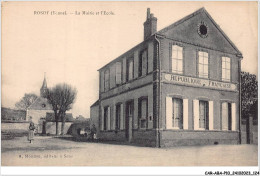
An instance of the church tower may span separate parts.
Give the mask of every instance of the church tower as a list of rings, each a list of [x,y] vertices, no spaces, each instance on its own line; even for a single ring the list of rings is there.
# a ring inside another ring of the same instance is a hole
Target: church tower
[[[46,79],[46,75],[44,72],[44,78],[42,86],[40,90],[40,93],[41,97],[46,98],[47,96],[47,84]]]

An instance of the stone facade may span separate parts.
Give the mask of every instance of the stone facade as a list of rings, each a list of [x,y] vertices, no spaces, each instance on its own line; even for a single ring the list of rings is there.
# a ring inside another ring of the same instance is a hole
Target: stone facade
[[[99,97],[98,106],[91,106],[91,117],[98,123],[100,140],[125,141],[132,143],[148,146],[165,147],[183,145],[226,144],[240,144],[240,128],[241,124],[240,113],[240,67],[242,54],[219,27],[204,8],[203,8],[161,30],[156,33],[157,19],[147,11],[147,18],[144,24],[144,41],[101,68],[99,72]]]

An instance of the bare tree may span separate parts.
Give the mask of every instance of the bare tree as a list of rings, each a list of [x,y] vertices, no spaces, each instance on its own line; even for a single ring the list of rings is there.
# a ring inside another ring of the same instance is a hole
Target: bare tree
[[[52,105],[55,117],[56,125],[56,135],[58,135],[58,121],[60,120],[62,121],[61,132],[62,136],[64,134],[64,130],[65,120],[66,111],[71,109],[74,102],[75,102],[77,93],[77,90],[71,86],[65,83],[61,84],[59,84],[52,88],[48,89],[47,98],[50,104]]]
[[[28,93],[30,94],[25,93],[24,96],[20,101],[15,104],[15,107],[18,109],[23,110],[27,110],[30,105],[38,98],[37,95],[36,95],[32,93]]]

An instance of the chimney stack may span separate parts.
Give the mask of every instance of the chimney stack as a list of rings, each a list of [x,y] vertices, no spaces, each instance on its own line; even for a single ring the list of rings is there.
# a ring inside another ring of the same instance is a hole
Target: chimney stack
[[[145,22],[144,23],[144,40],[145,40],[155,33],[157,32],[157,18],[153,16],[155,15],[150,13],[150,8],[147,8],[147,17]]]

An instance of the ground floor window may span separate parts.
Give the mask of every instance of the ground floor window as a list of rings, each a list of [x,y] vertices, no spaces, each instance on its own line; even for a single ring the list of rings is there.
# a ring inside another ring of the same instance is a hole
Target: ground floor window
[[[183,101],[182,99],[174,98],[172,100],[172,126],[173,128],[182,129],[183,127]]]
[[[208,131],[209,127],[209,114],[208,101],[199,101],[199,128],[202,129],[207,129]]]
[[[139,128],[147,128],[148,126],[148,101],[147,97],[143,98],[140,98],[139,101]]]
[[[115,125],[115,129],[118,130],[122,127],[120,127],[121,122],[120,117],[121,119],[121,104],[117,104],[116,107],[116,118]]]
[[[109,130],[110,128],[110,107],[105,107],[104,109],[104,113],[103,126],[103,130]]]
[[[232,130],[232,118],[231,103],[225,102],[223,102],[222,105],[222,130]]]

